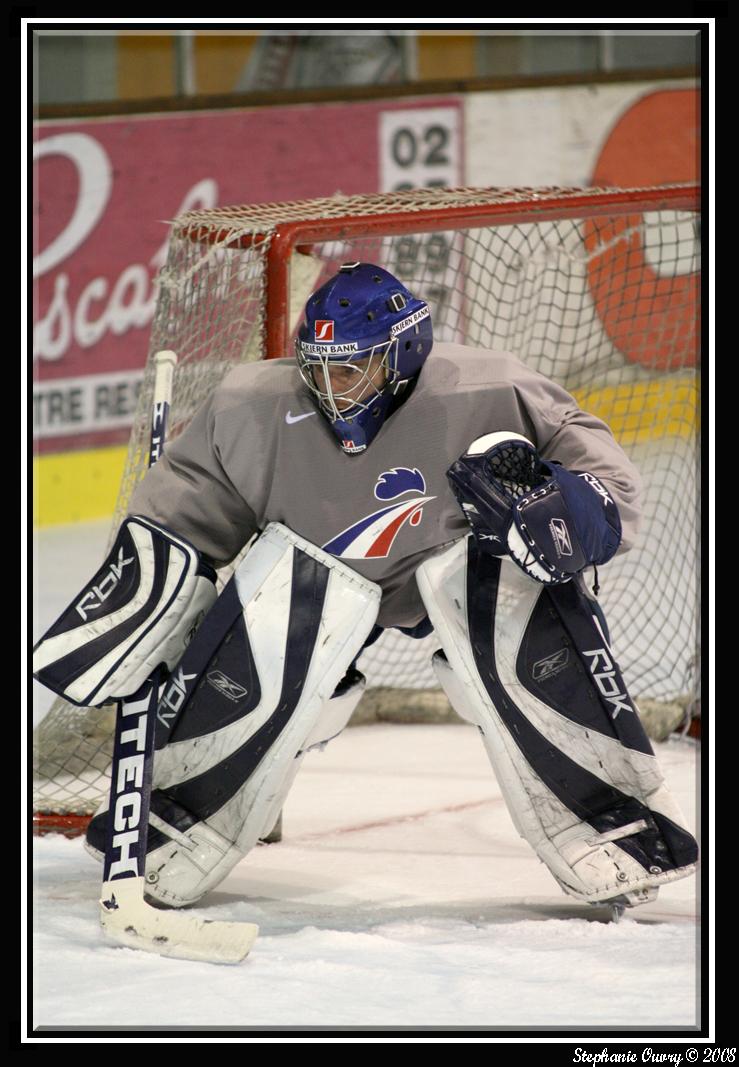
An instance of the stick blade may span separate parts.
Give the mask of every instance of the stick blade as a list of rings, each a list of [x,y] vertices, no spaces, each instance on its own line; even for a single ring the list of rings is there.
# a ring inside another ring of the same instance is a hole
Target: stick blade
[[[250,923],[205,920],[185,913],[159,910],[146,903],[143,897],[143,880],[139,878],[129,878],[105,883],[100,904],[100,922],[107,936],[123,945],[163,956],[206,962],[235,964],[242,961],[251,949],[258,932],[258,926]]]

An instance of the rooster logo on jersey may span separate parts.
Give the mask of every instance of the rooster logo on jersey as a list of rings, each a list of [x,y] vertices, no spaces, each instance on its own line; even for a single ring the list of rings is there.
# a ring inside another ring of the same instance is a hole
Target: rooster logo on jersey
[[[374,495],[378,501],[391,501],[403,497],[404,499],[373,512],[343,531],[321,548],[335,556],[347,559],[387,558],[400,529],[408,522],[410,526],[417,527],[421,522],[424,505],[435,499],[435,496],[425,496],[426,488],[425,480],[420,470],[399,467],[382,473],[375,484]]]

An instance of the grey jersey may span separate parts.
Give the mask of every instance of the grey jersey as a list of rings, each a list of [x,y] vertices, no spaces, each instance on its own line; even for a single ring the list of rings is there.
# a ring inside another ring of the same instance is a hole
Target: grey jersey
[[[378,621],[381,626],[413,626],[426,615],[413,576],[418,565],[436,548],[470,531],[446,479],[446,471],[477,437],[502,430],[523,434],[534,443],[543,458],[559,460],[566,468],[594,473],[613,494],[623,525],[622,551],[634,542],[639,514],[640,478],[603,421],[582,411],[569,393],[507,354],[437,342],[426,362],[413,392],[384,425],[364,453],[345,455],[324,417],[316,409],[291,358],[241,365],[229,373],[135,491],[128,511],[149,517],[182,535],[218,565],[230,562],[254,533],[273,521],[283,524],[379,584],[384,592]]]

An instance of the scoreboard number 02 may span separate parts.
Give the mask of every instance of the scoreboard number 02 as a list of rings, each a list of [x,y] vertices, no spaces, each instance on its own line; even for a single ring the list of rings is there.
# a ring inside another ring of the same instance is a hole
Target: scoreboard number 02
[[[386,111],[381,114],[379,134],[381,191],[387,192],[426,187],[457,187],[463,184],[463,171],[460,134],[461,110],[454,106],[428,108],[422,107]],[[409,282],[416,280],[415,294],[429,301],[437,325],[453,312],[453,250],[451,238],[442,232],[416,236],[410,235],[391,241],[386,267],[400,279]],[[447,340],[457,339],[447,333]]]

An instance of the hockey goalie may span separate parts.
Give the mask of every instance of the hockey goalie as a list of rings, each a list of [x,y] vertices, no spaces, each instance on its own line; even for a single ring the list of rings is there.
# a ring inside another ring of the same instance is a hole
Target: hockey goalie
[[[439,639],[433,667],[455,710],[477,726],[516,827],[566,893],[582,901],[632,906],[655,898],[659,886],[694,872],[698,849],[666,784],[611,650],[607,624],[597,600],[597,569],[630,547],[637,536],[640,494],[638,474],[604,423],[581,409],[568,393],[509,354],[433,342],[430,308],[381,267],[351,262],[310,297],[296,343],[296,355],[238,367],[228,375],[136,489],[118,539],[102,570],[37,646],[34,670],[41,681],[77,704],[96,704],[130,695],[163,664],[169,673],[159,702],[146,864],[147,893],[162,905],[191,905],[216,886],[276,821],[304,754],[342,731],[362,695],[364,680],[355,666],[361,653],[387,627]],[[213,570],[228,563],[253,542],[224,591],[216,599]],[[86,847],[99,856],[105,847],[105,813],[90,823]],[[86,595],[110,573],[118,575],[105,600]]]

